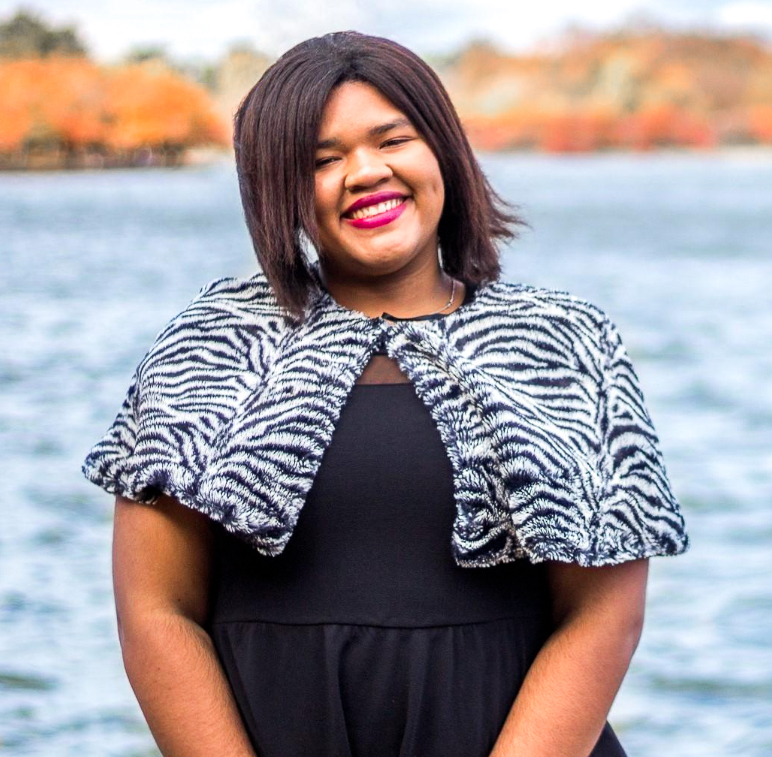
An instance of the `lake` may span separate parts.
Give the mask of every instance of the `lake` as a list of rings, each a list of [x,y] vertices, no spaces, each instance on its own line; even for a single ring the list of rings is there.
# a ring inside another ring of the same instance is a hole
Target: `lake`
[[[637,371],[693,544],[685,555],[651,559],[645,632],[608,718],[631,757],[768,757],[772,752],[772,300],[772,156],[762,153],[665,153],[560,156],[525,154],[479,156],[492,185],[532,224],[503,254],[505,279],[567,290],[602,306],[617,325]],[[3,264],[0,310],[0,437],[2,524],[0,531],[0,751],[7,756],[147,757],[158,755],[123,668],[116,628],[111,574],[112,498],[80,475],[82,458],[116,416],[134,368],[164,324],[190,301],[204,283],[220,276],[251,274],[257,267],[242,215],[234,166],[227,160],[195,167],[0,175],[0,242]]]

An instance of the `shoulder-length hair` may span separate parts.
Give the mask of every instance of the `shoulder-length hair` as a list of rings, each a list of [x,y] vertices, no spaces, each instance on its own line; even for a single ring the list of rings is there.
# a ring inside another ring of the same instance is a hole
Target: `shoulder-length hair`
[[[502,271],[495,242],[520,237],[513,225],[530,226],[495,192],[479,166],[448,93],[433,69],[412,51],[389,39],[343,30],[308,39],[287,51],[266,70],[241,102],[234,116],[234,145],[238,182],[247,226],[258,261],[281,306],[301,320],[315,282],[309,269],[303,243],[304,234],[321,256],[314,206],[316,146],[323,110],[332,90],[347,81],[367,82],[405,114],[430,147],[438,161],[445,186],[445,203],[438,227],[442,268],[451,276],[476,285],[499,279]]]

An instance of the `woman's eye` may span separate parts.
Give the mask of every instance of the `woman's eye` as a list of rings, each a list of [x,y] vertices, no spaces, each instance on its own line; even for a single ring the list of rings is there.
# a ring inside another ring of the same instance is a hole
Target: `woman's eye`
[[[383,143],[385,147],[385,145],[395,144],[399,144],[405,142],[410,141],[410,138],[394,138]]]
[[[394,138],[383,143],[382,146],[398,145],[411,140],[413,138]],[[333,157],[328,158],[320,159],[316,161],[315,165],[318,169],[322,167],[337,159]]]

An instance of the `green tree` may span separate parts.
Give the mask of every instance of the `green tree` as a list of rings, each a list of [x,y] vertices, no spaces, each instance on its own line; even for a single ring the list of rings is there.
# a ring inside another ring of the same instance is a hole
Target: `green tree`
[[[32,11],[21,8],[7,21],[0,24],[0,58],[12,59],[34,57],[46,57],[54,54],[81,57],[87,57],[87,51],[73,26],[64,26],[57,28],[50,25]]]
[[[168,56],[164,46],[155,44],[143,44],[132,47],[125,55],[123,60],[127,63],[140,63],[149,60],[160,60],[169,65]]]

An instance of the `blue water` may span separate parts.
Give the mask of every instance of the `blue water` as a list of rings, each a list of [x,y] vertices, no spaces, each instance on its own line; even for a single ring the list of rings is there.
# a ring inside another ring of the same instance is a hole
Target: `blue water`
[[[502,196],[518,204],[533,227],[504,252],[505,278],[568,290],[603,306],[618,326],[633,360],[659,435],[672,485],[683,506],[693,546],[684,556],[652,558],[643,638],[608,717],[631,757],[768,757],[772,752],[772,351],[772,158],[759,154],[663,154],[549,157],[544,155],[481,156],[484,169]],[[233,165],[226,163],[178,169],[0,175],[0,247],[2,251],[0,399],[0,503],[0,752],[9,756],[148,757],[157,753],[123,669],[114,616],[111,576],[112,497],[83,479],[78,468],[87,450],[114,419],[132,372],[161,327],[211,278],[252,273],[256,265],[243,220]]]

